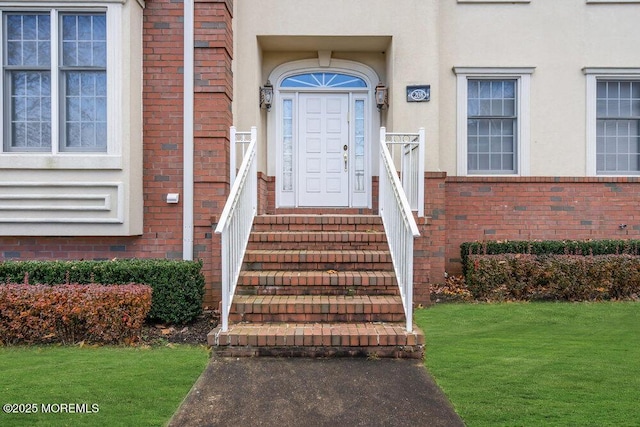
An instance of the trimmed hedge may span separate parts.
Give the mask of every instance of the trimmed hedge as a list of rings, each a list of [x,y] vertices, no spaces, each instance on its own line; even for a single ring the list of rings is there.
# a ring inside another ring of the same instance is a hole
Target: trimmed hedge
[[[640,255],[640,240],[564,240],[560,241],[499,241],[467,242],[461,244],[461,258],[465,277],[469,266],[469,255],[523,254],[540,255],[580,255],[584,256],[597,255],[617,255],[621,254]]]
[[[503,254],[499,255],[469,255],[467,272],[465,277],[466,285],[476,299],[494,301],[519,300],[552,300],[587,301],[632,299],[637,300],[640,296],[640,257],[628,255],[599,255],[595,256],[559,255]]]
[[[107,261],[7,261],[0,263],[0,284],[20,283],[54,285],[75,283],[81,284],[122,285],[133,283],[149,285],[153,290],[152,305],[147,317],[147,321],[174,324],[184,324],[193,320],[202,313],[205,279],[201,272],[202,262],[154,259],[124,259]]]
[[[119,286],[83,285],[61,285],[55,286],[19,284],[8,284],[0,287],[0,344],[12,344],[23,343],[32,344],[58,342],[69,344],[80,342],[112,344],[117,343],[132,344],[139,339],[142,326],[151,306],[152,290],[150,286],[132,284]]]

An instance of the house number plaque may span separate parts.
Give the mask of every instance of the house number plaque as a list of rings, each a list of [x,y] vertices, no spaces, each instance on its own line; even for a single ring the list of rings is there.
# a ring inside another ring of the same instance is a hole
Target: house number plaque
[[[430,100],[430,85],[418,85],[414,86],[407,86],[406,89],[407,98],[407,102],[426,102]]]

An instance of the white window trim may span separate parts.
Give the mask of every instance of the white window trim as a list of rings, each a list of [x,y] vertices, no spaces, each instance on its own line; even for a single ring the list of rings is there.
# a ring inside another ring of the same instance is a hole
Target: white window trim
[[[140,0],[71,0],[0,1],[0,11],[21,11],[106,12],[108,38],[107,63],[107,125],[108,139],[106,152],[68,152],[54,153],[55,141],[50,152],[2,152],[5,147],[0,148],[0,175],[7,179],[0,186],[0,236],[134,236],[143,234],[143,211],[139,208],[143,202],[143,146],[142,88],[143,14],[144,1]],[[4,71],[0,70],[0,80],[4,79]]]
[[[457,176],[530,176],[530,99],[531,75],[536,67],[454,67],[453,70],[457,78]],[[468,145],[467,136],[467,94],[468,88],[467,83],[468,79],[515,79],[517,83],[517,94],[518,98],[517,107],[517,145],[516,174],[469,174],[467,158]]]
[[[594,176],[602,177],[610,176],[614,177],[627,176],[637,176],[640,172],[631,175],[625,174],[597,174],[597,139],[596,135],[597,119],[597,111],[596,107],[597,97],[597,84],[599,79],[616,80],[640,80],[640,68],[608,68],[586,67],[583,70],[586,77],[586,166],[587,176]]]
[[[57,72],[53,72],[51,77],[52,89],[56,87],[57,95],[52,97],[52,146],[50,152],[5,152],[4,144],[0,144],[0,168],[9,169],[123,169],[122,150],[122,133],[125,119],[119,109],[122,104],[123,82],[117,77],[126,74],[119,48],[122,44],[122,23],[123,5],[129,0],[95,0],[90,2],[73,0],[64,2],[0,2],[0,11],[11,11],[50,10],[52,22],[51,32],[58,31],[58,12],[63,11],[93,11],[106,13],[108,42],[107,57],[107,131],[108,139],[106,152],[61,152],[59,136],[60,123],[58,105],[60,93],[59,77]],[[57,58],[58,50],[56,43],[52,43],[51,50],[52,58]],[[3,69],[0,73],[0,87],[4,87],[5,74]],[[4,101],[0,105],[0,117],[4,118]],[[0,123],[0,135],[4,135],[4,119]],[[0,46],[0,58],[3,58],[3,46]]]

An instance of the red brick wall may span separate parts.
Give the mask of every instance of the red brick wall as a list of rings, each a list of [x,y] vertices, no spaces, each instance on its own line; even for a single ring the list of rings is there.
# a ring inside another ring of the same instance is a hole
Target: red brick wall
[[[170,0],[147,0],[144,12],[143,35],[143,142],[144,222],[143,235],[130,237],[0,237],[0,260],[13,259],[51,259],[182,258],[182,223],[183,197],[178,205],[166,204],[166,194],[172,192],[183,193],[183,28],[183,3]],[[231,69],[232,49],[231,0],[196,0],[195,49],[195,197],[194,258],[203,260],[207,282],[206,305],[215,305],[219,299],[220,278],[219,239],[212,235],[211,219],[221,212],[228,190],[228,130],[232,123],[231,110],[232,78]]]
[[[508,240],[617,239],[640,239],[640,213],[637,208],[640,197],[640,180],[632,178],[490,178],[450,177],[446,179],[446,270],[454,275],[460,272],[460,257],[459,246],[463,241]],[[627,224],[626,228],[620,229],[620,224]]]

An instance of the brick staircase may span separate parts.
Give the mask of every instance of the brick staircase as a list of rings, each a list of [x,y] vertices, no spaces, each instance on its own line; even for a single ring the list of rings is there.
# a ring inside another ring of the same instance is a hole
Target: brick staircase
[[[319,213],[266,215],[256,217],[232,306],[227,333],[215,328],[208,336],[208,341],[216,354],[224,356],[355,356],[423,358],[424,336],[416,327],[412,333],[407,333],[403,308],[381,219],[374,215]]]

